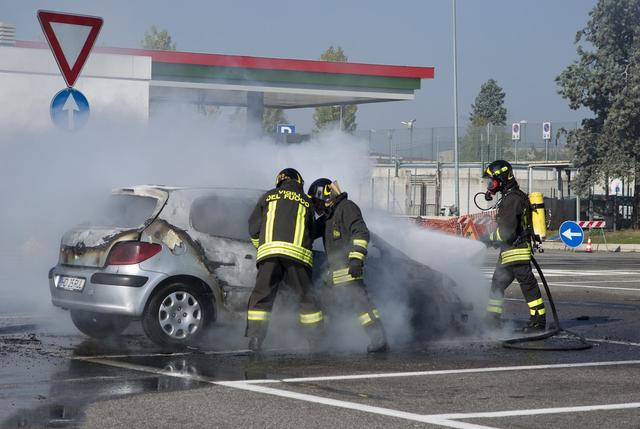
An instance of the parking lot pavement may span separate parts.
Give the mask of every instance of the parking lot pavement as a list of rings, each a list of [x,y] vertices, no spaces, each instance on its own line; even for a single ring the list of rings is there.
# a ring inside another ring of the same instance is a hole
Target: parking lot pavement
[[[165,354],[134,331],[114,343],[98,343],[74,333],[57,333],[43,327],[0,336],[0,425],[4,427],[26,426],[147,427],[189,426],[220,427],[354,427],[553,428],[640,427],[640,257],[630,254],[578,254],[566,252],[548,252],[538,256],[554,296],[562,326],[588,337],[593,346],[590,350],[565,352],[507,350],[502,347],[496,336],[476,336],[408,346],[378,357],[354,353],[308,353],[304,350],[275,350],[258,359],[249,355],[239,343],[237,348]],[[527,310],[517,284],[508,288],[507,317],[523,320]],[[490,278],[495,254],[489,254],[484,274]],[[20,323],[30,325],[27,318]]]

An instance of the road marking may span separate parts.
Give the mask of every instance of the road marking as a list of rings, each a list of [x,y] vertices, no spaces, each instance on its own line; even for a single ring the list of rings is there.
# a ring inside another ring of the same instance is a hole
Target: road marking
[[[300,400],[308,402],[364,412],[391,417],[443,426],[452,428],[467,429],[492,429],[491,427],[462,422],[455,422],[445,417],[424,415],[412,413],[386,408],[339,400],[313,395],[284,390],[252,384],[247,381],[232,381],[230,382],[215,382],[214,384],[227,387],[291,399]]]
[[[86,359],[87,362],[95,363],[118,368],[143,372],[164,376],[180,378],[209,383],[211,383],[212,379],[194,374],[185,372],[180,372],[140,365],[124,362],[99,358],[94,359]]]
[[[348,376],[295,378],[275,380],[215,381],[209,378],[184,372],[174,372],[141,365],[98,358],[93,358],[86,361],[109,366],[166,376],[193,380],[210,384],[281,397],[375,414],[436,425],[450,428],[465,429],[496,429],[492,427],[453,420],[455,419],[502,417],[606,410],[640,408],[640,403],[615,404],[572,407],[518,410],[476,413],[467,413],[424,415],[328,398],[258,385],[262,383],[290,383],[304,381],[316,381],[400,377],[424,375],[456,374],[474,372],[490,372],[541,369],[591,367],[621,365],[640,365],[640,360],[578,363],[570,364],[536,365],[513,367],[496,367],[452,370],[375,374],[363,374]]]
[[[640,343],[631,342],[614,340],[600,339],[596,339],[588,338],[587,341],[603,343],[606,343],[620,345],[624,345],[631,346],[640,347]]]
[[[593,289],[612,290],[618,290],[629,291],[640,292],[640,288],[627,288],[621,287],[599,286],[593,286],[585,285],[571,284],[563,283],[549,282],[548,285],[556,287],[579,288]]]
[[[640,360],[631,360],[627,361],[614,361],[592,362],[561,364],[533,365],[517,366],[476,368],[441,370],[387,373],[381,373],[348,375],[290,378],[278,380],[274,379],[246,380],[245,383],[256,384],[279,383],[279,382],[292,383],[318,381],[353,380],[364,379],[425,376],[473,373],[482,373],[531,370],[572,368],[595,367],[626,365],[640,365]]]
[[[534,409],[515,410],[491,412],[469,413],[442,414],[440,415],[428,415],[425,417],[438,417],[446,419],[492,418],[501,417],[526,416],[531,416],[547,414],[585,412],[590,411],[613,410],[625,409],[640,408],[640,402],[634,402],[632,403],[606,404],[598,405],[550,408]]]
[[[146,357],[173,357],[186,356],[209,355],[239,355],[251,353],[251,351],[247,349],[239,349],[241,350],[219,351],[201,351],[195,350],[188,352],[160,353],[136,354],[106,355],[99,355],[73,356],[68,358],[74,360],[80,360],[105,359],[127,358]]]

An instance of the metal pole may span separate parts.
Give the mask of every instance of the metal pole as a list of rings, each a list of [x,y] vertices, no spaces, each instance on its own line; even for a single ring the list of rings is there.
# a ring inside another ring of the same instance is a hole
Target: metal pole
[[[458,111],[457,88],[457,54],[456,23],[456,0],[452,0],[453,16],[453,65],[454,83],[453,87],[454,109],[454,152],[455,174],[455,205],[458,212],[460,211],[459,184],[459,164],[458,141]]]

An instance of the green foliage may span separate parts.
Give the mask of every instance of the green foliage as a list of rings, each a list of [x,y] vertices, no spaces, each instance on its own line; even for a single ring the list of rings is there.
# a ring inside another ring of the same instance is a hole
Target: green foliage
[[[590,13],[590,18],[585,27],[577,33],[575,42],[579,59],[566,68],[556,79],[560,94],[567,99],[572,110],[587,107],[595,116],[583,120],[581,129],[569,131],[568,142],[575,150],[574,164],[581,169],[576,184],[583,195],[589,187],[609,177],[635,177],[636,197],[640,192],[640,0],[600,0]],[[637,197],[634,205],[634,216],[637,220],[638,201]]]
[[[494,79],[490,79],[482,84],[480,90],[471,107],[470,123],[460,146],[460,161],[466,161],[493,160],[495,153],[502,154],[509,149],[508,139],[505,132],[501,127],[505,125],[507,111],[504,105],[505,94],[503,90]],[[491,124],[489,128],[489,133],[487,133],[487,124]],[[496,143],[499,148],[495,150]]]
[[[274,133],[275,129],[278,124],[286,124],[287,120],[285,115],[283,109],[269,108],[265,108],[263,116],[263,122],[262,126],[265,133]]]
[[[328,106],[316,108],[313,117],[315,126],[313,131],[318,132],[329,127],[335,127],[349,133],[355,132],[357,126],[356,119],[357,105],[346,105],[342,106]],[[346,62],[349,60],[341,47],[335,47],[331,46],[321,54],[320,59],[324,61]]]
[[[144,38],[141,44],[144,49],[159,50],[163,50],[176,51],[176,45],[173,41],[170,34],[167,30],[158,30],[153,24],[150,29],[145,32]]]
[[[473,108],[469,119],[474,126],[484,126],[489,123],[495,125],[506,125],[506,119],[507,111],[504,105],[505,94],[503,90],[497,83],[497,81],[491,78],[486,82],[481,85],[480,91],[471,107]]]

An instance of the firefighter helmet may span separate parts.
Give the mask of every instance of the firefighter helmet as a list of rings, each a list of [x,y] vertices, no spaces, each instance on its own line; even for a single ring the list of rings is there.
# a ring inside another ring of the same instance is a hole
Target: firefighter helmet
[[[286,168],[279,172],[276,178],[276,187],[280,186],[285,180],[293,180],[301,185],[305,184],[299,172],[292,168]]]
[[[332,182],[330,179],[325,178],[321,178],[314,181],[310,186],[308,191],[308,195],[314,200],[319,200],[325,202],[329,200],[331,196],[331,188],[330,186]]]
[[[510,187],[510,185],[516,182],[511,164],[509,162],[502,160],[496,160],[488,165],[484,172],[483,177],[488,178],[487,187],[488,191],[494,194]]]

